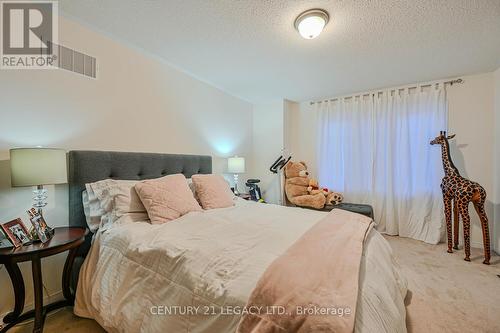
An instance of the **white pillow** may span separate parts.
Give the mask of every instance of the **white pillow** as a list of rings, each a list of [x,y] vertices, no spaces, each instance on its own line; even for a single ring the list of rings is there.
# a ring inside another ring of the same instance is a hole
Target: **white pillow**
[[[196,196],[196,190],[191,178],[189,178],[187,179],[188,185],[189,187],[196,199],[197,199]]]
[[[126,216],[128,220],[135,221],[143,221],[148,220],[147,212],[138,195],[134,187],[139,181],[105,179],[94,183],[86,184],[87,197],[88,203],[88,216],[86,212],[87,222],[90,229],[94,228],[96,231],[98,227],[109,223],[113,223],[120,218]]]
[[[91,232],[94,233],[98,229],[101,222],[102,217],[106,215],[106,211],[101,208],[100,203],[93,191],[91,187],[86,186],[87,190],[82,191],[82,198],[83,206],[87,224]]]

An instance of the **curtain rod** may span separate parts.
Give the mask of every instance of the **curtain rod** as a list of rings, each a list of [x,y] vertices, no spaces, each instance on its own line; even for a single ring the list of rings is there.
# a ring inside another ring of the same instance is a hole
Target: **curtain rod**
[[[342,96],[329,99],[315,101],[311,101],[309,105],[317,104],[329,101],[334,101],[338,100],[342,98],[346,99],[347,98],[352,98],[358,96],[365,96],[376,93],[380,93],[387,90],[391,91],[395,90],[410,89],[414,89],[420,87],[428,87],[439,83],[448,84],[451,86],[454,84],[460,84],[464,82],[464,80],[460,78],[446,81],[437,81],[428,83],[418,84],[414,84],[405,86],[389,88],[385,89],[374,90],[374,91],[356,94]]]

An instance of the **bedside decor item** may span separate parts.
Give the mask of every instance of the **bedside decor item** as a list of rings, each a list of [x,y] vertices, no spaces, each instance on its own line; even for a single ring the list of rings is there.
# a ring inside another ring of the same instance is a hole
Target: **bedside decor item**
[[[32,240],[40,240],[42,243],[46,243],[51,238],[53,234],[49,230],[47,225],[43,217],[35,208],[31,208],[31,209],[27,211],[28,214],[33,227],[32,236]]]
[[[468,210],[469,203],[472,202],[481,222],[483,238],[484,254],[485,259],[483,263],[489,265],[490,257],[490,245],[488,221],[484,206],[486,199],[486,192],[482,186],[461,176],[458,170],[453,163],[451,158],[448,140],[453,139],[455,135],[447,136],[446,131],[442,131],[435,139],[430,142],[431,145],[439,144],[441,146],[442,160],[445,175],[442,180],[441,187],[443,195],[446,221],[448,248],[447,252],[452,254],[452,229],[451,225],[452,211],[452,205],[453,203],[454,223],[454,244],[453,248],[458,249],[458,231],[459,215],[461,216],[463,224],[464,235],[465,261],[470,261],[470,218]]]
[[[45,148],[18,148],[10,150],[11,181],[12,187],[19,187],[36,186],[34,193],[34,201],[33,205],[42,216],[42,208],[47,205],[47,190],[42,187],[45,185],[51,185],[67,183],[66,155],[65,151],[61,149]],[[47,226],[48,232],[51,232],[51,228]]]
[[[3,249],[9,249],[14,247],[13,245],[5,235],[2,228],[0,228],[0,250]]]
[[[32,243],[30,236],[29,238],[29,233],[25,226],[20,218],[18,218],[3,224],[1,226],[5,234],[15,247],[20,247],[24,245],[28,245]]]
[[[237,187],[238,185],[238,174],[244,173],[245,171],[245,161],[244,157],[241,157],[236,156],[228,158],[228,173],[232,173],[234,177],[234,194],[237,195],[239,194]]]

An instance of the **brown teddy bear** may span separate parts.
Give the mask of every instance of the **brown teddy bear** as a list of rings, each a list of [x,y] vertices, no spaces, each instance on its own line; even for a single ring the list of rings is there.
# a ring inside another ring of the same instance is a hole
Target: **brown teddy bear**
[[[322,193],[322,189],[320,188],[317,180],[312,178],[310,178],[309,181],[309,185],[307,190],[309,194],[313,194]]]
[[[343,201],[343,197],[341,193],[335,192],[330,191],[328,188],[323,188],[319,187],[318,181],[315,179],[310,179],[309,183],[308,192],[310,194],[322,193],[325,195],[326,199],[325,205],[336,205],[342,202]]]
[[[343,200],[343,196],[341,193],[335,192],[330,192],[327,194],[326,201],[326,205],[336,205],[342,202]]]
[[[322,190],[320,190],[318,186],[317,189],[312,189],[313,185],[318,183],[310,183],[309,172],[308,174],[306,165],[303,161],[298,163],[290,161],[285,165],[285,192],[288,199],[291,203],[298,206],[315,208],[316,209],[322,209],[326,202],[326,197]],[[311,185],[311,192],[307,191]]]

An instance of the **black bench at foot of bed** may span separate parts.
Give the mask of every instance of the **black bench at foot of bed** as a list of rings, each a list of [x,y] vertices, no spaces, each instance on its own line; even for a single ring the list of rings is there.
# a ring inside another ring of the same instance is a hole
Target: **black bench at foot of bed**
[[[364,215],[373,219],[374,217],[373,210],[372,206],[364,204],[345,203],[341,203],[336,205],[330,206],[325,206],[325,207],[321,209],[317,209],[305,207],[302,208],[314,209],[313,210],[325,211],[329,212],[333,209],[341,209],[345,210]]]

